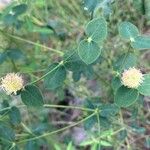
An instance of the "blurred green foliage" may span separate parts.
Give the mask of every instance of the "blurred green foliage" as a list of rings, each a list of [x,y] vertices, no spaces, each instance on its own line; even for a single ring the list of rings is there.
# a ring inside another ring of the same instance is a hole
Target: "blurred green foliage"
[[[15,95],[6,95],[1,89],[0,94],[0,149],[5,150],[67,150],[80,150],[87,149],[91,150],[118,149],[135,149],[140,150],[149,149],[150,145],[149,134],[150,130],[149,125],[149,101],[150,85],[150,76],[148,75],[150,71],[150,55],[148,50],[150,46],[149,26],[150,20],[150,4],[149,0],[129,0],[125,1],[109,0],[30,0],[18,0],[12,2],[0,11],[0,64],[1,68],[0,75],[1,77],[10,72],[18,72],[22,74],[25,82],[25,87]],[[141,69],[145,79],[141,87],[133,90],[123,87],[120,78],[122,71],[131,67],[137,67]],[[76,127],[80,129],[77,133]]]

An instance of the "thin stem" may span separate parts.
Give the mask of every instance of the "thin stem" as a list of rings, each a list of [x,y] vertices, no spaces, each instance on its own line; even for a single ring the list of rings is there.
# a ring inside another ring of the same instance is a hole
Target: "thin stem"
[[[12,146],[8,149],[11,150],[17,145],[14,143],[12,143]]]
[[[54,71],[62,65],[64,65],[67,61],[67,59],[71,57],[75,52],[74,50],[73,53],[66,58],[66,59],[62,61],[56,66],[51,70],[36,80],[27,84],[28,85],[34,84],[39,81],[41,80]]]
[[[124,127],[123,127],[119,129],[110,134],[110,136],[112,136],[116,134],[125,129]],[[103,135],[99,137],[97,138],[103,138],[107,135]]]
[[[58,65],[48,72],[39,78],[34,81],[27,84],[28,85],[34,84],[39,81],[43,79],[48,75],[54,71],[58,68],[63,64],[63,61],[61,61]]]
[[[60,54],[62,57],[64,54],[62,51],[51,48],[41,44],[33,42],[34,41],[30,41],[17,36],[9,34],[3,33],[10,37],[15,39],[18,40],[31,44],[31,45],[38,46],[42,48],[47,49],[56,53]],[[4,32],[2,31],[1,31],[2,33]]]
[[[1,116],[0,115],[0,120],[3,120],[9,112],[9,110],[6,112]]]
[[[21,123],[22,126],[29,134],[34,135],[30,129],[22,122]]]
[[[44,104],[44,107],[47,108],[63,108],[76,109],[85,111],[89,111],[93,112],[96,110],[93,109],[81,107],[75,106],[68,106],[58,105]]]
[[[127,148],[129,150],[131,149],[129,139],[128,141],[128,137],[126,137],[125,142],[126,140]],[[123,121],[122,111],[120,109],[120,120],[123,125],[124,125],[124,119]]]
[[[48,136],[55,134],[56,134],[65,130],[73,127],[79,124],[80,124],[85,121],[94,116],[96,113],[95,112],[85,118],[71,125],[69,125],[63,128],[50,132],[49,133],[45,133],[42,135],[35,137],[23,140],[18,142],[19,143],[17,144],[22,143],[29,141],[35,140]]]
[[[72,109],[76,109],[84,111],[88,111],[93,112],[96,110],[88,108],[87,108],[75,106],[71,106],[59,105],[48,104],[44,104],[43,107],[48,108],[65,108]],[[2,109],[1,108],[0,112],[11,109],[11,107],[7,107]],[[21,106],[16,106],[19,108],[26,107],[26,105],[19,105]]]
[[[11,106],[4,108],[0,110],[0,112],[5,111],[11,109]],[[25,105],[19,105],[21,106],[16,106],[19,108],[25,107]]]
[[[100,118],[99,113],[99,111],[98,108],[96,112],[98,113],[96,113],[98,126],[99,135],[99,137],[101,133],[100,124],[100,120],[99,116]],[[98,146],[99,148],[100,150],[100,142]]]

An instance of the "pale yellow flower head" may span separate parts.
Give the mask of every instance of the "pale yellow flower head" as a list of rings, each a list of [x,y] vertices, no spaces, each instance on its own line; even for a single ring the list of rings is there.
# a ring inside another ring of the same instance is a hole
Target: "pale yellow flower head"
[[[3,90],[5,90],[8,95],[13,94],[17,94],[17,91],[21,90],[23,88],[24,82],[22,78],[22,76],[17,73],[8,73],[5,77],[1,78],[1,86]]]
[[[140,70],[139,70],[135,68],[129,68],[129,69],[124,71],[122,74],[121,81],[123,85],[129,88],[134,88],[135,89],[139,87],[143,81],[143,75]]]

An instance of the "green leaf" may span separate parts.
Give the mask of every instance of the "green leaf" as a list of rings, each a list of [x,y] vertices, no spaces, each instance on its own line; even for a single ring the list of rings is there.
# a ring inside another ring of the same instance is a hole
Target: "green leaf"
[[[138,36],[138,38],[137,36],[131,44],[132,47],[136,49],[141,50],[149,49],[150,47],[150,37],[146,36],[148,37],[144,36]]]
[[[90,64],[97,60],[98,56],[99,57],[101,53],[101,48],[99,48],[98,44],[93,41],[89,42],[86,40],[84,40],[80,42],[78,50],[78,53],[80,57],[83,61],[84,62],[87,64]]]
[[[127,39],[129,39],[137,37],[139,34],[139,32],[136,26],[129,22],[122,22],[121,24],[120,22],[119,29],[119,34],[120,34],[122,38]]]
[[[150,137],[148,137],[145,139],[145,143],[144,144],[146,148],[150,149]]]
[[[14,7],[13,8],[12,10],[17,16],[22,14],[26,12],[27,8],[27,5],[25,4],[21,4],[19,5],[18,5]]]
[[[61,150],[61,149],[56,143],[54,146],[55,150]]]
[[[132,131],[139,134],[145,134],[146,130],[146,128],[144,127],[138,126],[140,125],[136,122],[132,122],[132,124],[130,126],[132,127]]]
[[[137,128],[133,128],[132,130],[137,133],[140,134],[145,134],[146,130],[144,127],[135,127]]]
[[[93,116],[87,120],[85,121],[84,122],[84,126],[85,130],[89,130],[93,128],[92,127],[96,124],[94,123],[97,123],[97,119],[96,115],[94,116]],[[91,100],[87,99],[86,99],[84,103],[84,107],[87,108],[93,109],[94,110],[96,108],[98,107],[93,104],[93,102],[94,100],[89,99]],[[90,112],[87,114],[91,115],[93,113]]]
[[[150,22],[149,23],[150,19],[150,1],[148,0],[144,0],[143,4],[144,2],[144,15],[146,19],[146,21],[148,22],[148,26]]]
[[[138,13],[140,12],[140,13],[144,15],[145,11],[145,8],[143,6],[144,4],[142,0],[133,0],[133,6]]]
[[[87,24],[86,31],[85,31],[88,37],[91,38],[92,41],[99,42],[104,40],[105,38],[106,40],[107,34],[107,23],[105,19],[103,18],[98,18],[94,19]]]
[[[3,100],[1,104],[0,102],[0,115],[2,115],[6,113],[7,115],[8,111],[7,109],[5,110],[2,109],[9,107],[9,104],[7,100]],[[0,99],[3,99],[3,97],[1,97],[1,92],[0,94]],[[2,112],[2,110],[3,110],[3,111]]]
[[[2,64],[7,58],[7,53],[5,52],[1,53],[0,54],[0,64]]]
[[[32,32],[35,32],[43,34],[52,34],[53,32],[51,29],[44,27],[33,26]]]
[[[95,1],[89,0],[84,0],[84,10],[86,10],[90,12],[93,12],[96,7],[98,3],[98,0],[93,0]]]
[[[137,58],[135,54],[131,53],[126,53],[128,54],[124,54],[120,56],[114,64],[114,69],[120,73],[124,70],[127,69],[129,69],[131,67],[135,67],[137,63]]]
[[[134,89],[130,89],[123,86],[121,87],[117,90],[117,91],[115,95],[115,104],[119,106],[120,107],[127,107],[131,105],[137,100],[139,95],[138,90]]]
[[[44,80],[44,84],[47,89],[49,89],[53,90],[61,86],[62,86],[63,83],[66,78],[66,71],[65,67],[61,65],[62,66],[58,66],[59,64],[57,63],[55,63],[51,65],[50,66],[47,71],[48,72],[52,70],[54,70],[46,76]]]
[[[119,77],[116,77],[112,79],[111,85],[114,92],[115,94],[117,90],[117,89],[122,86],[122,84]]]
[[[111,123],[108,118],[100,116],[100,127],[108,130],[109,128],[110,130],[111,124]]]
[[[14,60],[20,59],[24,57],[23,53],[22,52],[20,49],[10,48],[11,49],[7,49],[7,51],[6,51],[9,58],[10,58]]]
[[[28,141],[25,146],[25,150],[38,150],[39,148],[38,141],[34,140],[35,141]]]
[[[101,109],[100,114],[102,117],[110,118],[112,116],[116,115],[118,113],[119,109],[116,105],[112,104],[104,104],[100,106],[100,111]]]
[[[124,130],[121,130],[118,135],[118,139],[121,141],[125,140],[125,139],[127,136],[127,132],[124,128]]]
[[[2,16],[1,14],[0,19],[2,18],[11,12],[13,7],[16,5],[16,1],[11,1],[13,2],[9,3],[9,5],[6,5],[8,6],[4,8],[2,12]]]
[[[145,74],[144,77],[144,79],[142,83],[138,88],[138,90],[140,93],[141,94],[146,96],[150,96],[150,74]]]
[[[10,26],[15,24],[17,21],[17,17],[16,16],[11,14],[6,14],[8,15],[4,16],[3,20],[6,26]]]
[[[73,51],[69,52],[71,53],[67,52],[64,57],[64,62],[66,59],[66,63],[64,64],[66,69],[70,71],[72,71],[72,78],[73,78],[75,82],[79,81],[79,80],[81,76],[81,74],[85,75],[87,78],[88,79],[94,78],[93,77],[93,70],[92,66],[93,64],[88,65],[83,62],[80,58],[78,54],[75,52],[71,52]]]
[[[100,140],[100,144],[101,146],[105,146],[108,147],[113,145],[109,142],[108,141]]]
[[[97,124],[97,120],[96,116],[92,116],[92,117],[85,121],[84,122],[84,127],[86,131],[87,129],[87,131],[92,129],[92,128],[95,124],[96,122]]]
[[[10,121],[13,125],[17,125],[21,123],[21,114],[18,108],[14,106],[10,109],[9,114]]]
[[[7,141],[13,141],[15,138],[15,134],[13,130],[8,126],[0,122],[0,136],[1,138],[7,140],[5,141],[9,140]]]
[[[111,129],[103,131],[101,131],[101,137],[100,135],[101,138],[105,138],[109,136],[113,135],[113,129],[111,127]]]
[[[91,150],[99,150],[100,145],[96,143],[93,143],[93,145],[91,145]]]
[[[25,86],[24,90],[21,91],[21,98],[24,104],[30,107],[39,107],[44,105],[42,104],[44,104],[42,95],[40,91],[36,86],[32,85],[28,85],[26,86]]]
[[[84,141],[80,143],[80,146],[85,146],[94,144],[96,141],[89,139],[91,140]]]
[[[73,146],[72,142],[70,142],[67,147],[67,150],[73,150],[74,149]]]

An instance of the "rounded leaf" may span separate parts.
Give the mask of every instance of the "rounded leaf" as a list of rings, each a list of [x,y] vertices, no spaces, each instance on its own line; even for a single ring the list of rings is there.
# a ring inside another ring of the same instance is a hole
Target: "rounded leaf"
[[[57,88],[61,86],[66,78],[66,71],[65,67],[61,65],[62,66],[58,66],[59,64],[57,63],[55,63],[51,65],[50,66],[47,71],[48,72],[52,70],[54,70],[46,76],[44,80],[44,84],[47,89],[51,89],[52,90]]]
[[[14,15],[20,15],[26,12],[27,8],[27,5],[25,4],[22,4],[18,5],[14,7],[13,7],[12,11],[16,14]]]
[[[7,53],[5,52],[1,53],[0,51],[0,64],[2,64],[5,60],[6,62],[7,57]]]
[[[36,86],[32,85],[28,85],[23,89],[25,90],[21,91],[21,98],[24,104],[31,107],[39,107],[44,105],[42,104],[44,104],[42,95],[40,91]]]
[[[119,106],[120,107],[127,107],[131,105],[137,100],[139,95],[138,90],[134,89],[130,89],[123,86],[121,86],[117,91],[115,95],[115,104]]]
[[[120,88],[122,85],[122,84],[119,77],[116,77],[112,79],[111,85],[114,92],[115,93],[119,87]]]
[[[150,37],[142,36],[138,36],[138,38],[137,36],[131,44],[132,47],[139,50],[150,49]]]
[[[12,128],[11,128],[5,124],[1,122],[0,125],[0,136],[1,138],[6,140],[7,141],[11,141],[15,140],[15,133]]]
[[[100,56],[101,52],[101,48],[99,48],[98,44],[93,41],[89,42],[86,40],[84,40],[80,42],[78,50],[78,53],[80,57],[86,64],[90,64],[92,63]]]
[[[137,58],[135,54],[131,53],[128,53],[121,55],[114,64],[114,69],[120,73],[121,72],[126,69],[129,69],[131,67],[135,67],[137,63]]]
[[[103,18],[98,18],[94,19],[87,24],[86,31],[87,36],[91,38],[93,40],[91,41],[99,42],[104,40],[105,38],[106,40],[107,34],[107,23],[105,19]]]
[[[24,55],[20,49],[10,48],[8,49],[7,49],[6,53],[7,51],[7,56],[11,59],[15,60],[19,59],[24,58]]]
[[[84,0],[84,9],[90,12],[93,12],[96,7],[98,3],[98,0],[90,1],[92,0]]]
[[[10,109],[9,115],[10,121],[13,125],[17,125],[21,123],[21,114],[18,108],[14,106]]]
[[[139,86],[138,90],[141,94],[146,96],[150,96],[150,74],[145,74],[144,77],[143,84],[142,82],[141,86]]]
[[[139,34],[139,32],[136,26],[129,22],[122,22],[121,24],[120,22],[119,29],[119,34],[120,34],[122,38],[126,39],[130,39],[138,36]]]

